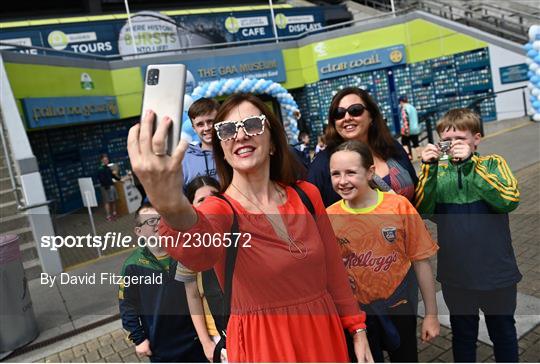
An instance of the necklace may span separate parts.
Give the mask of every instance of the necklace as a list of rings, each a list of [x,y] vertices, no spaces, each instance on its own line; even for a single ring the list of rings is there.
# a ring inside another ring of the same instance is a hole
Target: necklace
[[[304,244],[300,241],[296,240],[286,231],[280,227],[277,223],[272,221],[263,210],[258,206],[263,204],[255,197],[259,205],[255,203],[245,194],[237,187],[231,182],[231,186],[239,193],[258,210],[259,210],[274,229],[279,231],[282,235],[288,237],[285,239],[281,238],[286,241],[288,245],[290,254],[297,259],[304,259],[307,255],[307,249]],[[273,184],[274,188],[283,200],[285,197],[280,190]]]

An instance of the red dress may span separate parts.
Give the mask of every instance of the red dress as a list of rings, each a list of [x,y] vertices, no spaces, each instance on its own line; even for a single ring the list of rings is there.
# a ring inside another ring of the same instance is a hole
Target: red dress
[[[348,362],[348,356],[342,327],[352,330],[365,327],[365,314],[360,311],[351,291],[344,266],[339,255],[337,243],[318,190],[308,182],[300,182],[299,186],[306,192],[315,207],[317,222],[313,220],[297,193],[290,187],[286,187],[287,201],[278,209],[292,239],[303,243],[308,254],[301,260],[291,254],[288,244],[277,236],[265,215],[249,213],[238,202],[227,196],[237,212],[240,233],[251,233],[250,247],[241,247],[247,239],[241,238],[234,273],[230,320],[227,331],[227,354],[230,362]],[[224,276],[225,247],[186,247],[179,245],[167,248],[171,256],[193,271],[201,271],[214,267],[222,287]],[[206,199],[197,210],[198,222],[188,232],[193,238],[195,233],[221,233],[230,232],[232,223],[232,211],[225,201],[214,197]],[[172,236],[176,239],[178,232],[169,227],[162,219],[159,231],[161,236]]]

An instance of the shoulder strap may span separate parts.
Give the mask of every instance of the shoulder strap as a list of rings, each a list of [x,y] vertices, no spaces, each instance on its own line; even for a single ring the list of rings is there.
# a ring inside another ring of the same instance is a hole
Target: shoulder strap
[[[214,351],[213,362],[221,362],[221,349],[226,347],[226,330],[230,316],[231,306],[232,282],[238,249],[237,244],[231,244],[227,248],[226,254],[225,277],[224,291],[223,308],[223,315],[221,315],[222,325],[222,329],[220,333],[221,338]],[[222,195],[217,195],[215,196],[225,201],[230,207],[233,212],[233,222],[231,228],[231,234],[234,239],[235,234],[239,234],[239,228],[238,217],[236,211],[228,199]]]
[[[303,189],[298,186],[298,184],[293,184],[291,187],[295,190],[301,199],[303,203],[315,220],[315,209],[310,199]]]

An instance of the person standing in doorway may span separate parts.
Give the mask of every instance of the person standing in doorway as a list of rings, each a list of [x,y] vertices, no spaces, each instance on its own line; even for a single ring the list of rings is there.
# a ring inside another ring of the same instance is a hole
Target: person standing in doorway
[[[100,155],[100,160],[101,164],[99,168],[97,177],[99,182],[101,186],[101,192],[105,207],[107,221],[112,221],[117,218],[116,205],[116,201],[118,198],[113,179],[120,181],[120,177],[113,172],[109,166],[109,160],[108,155],[104,153]]]

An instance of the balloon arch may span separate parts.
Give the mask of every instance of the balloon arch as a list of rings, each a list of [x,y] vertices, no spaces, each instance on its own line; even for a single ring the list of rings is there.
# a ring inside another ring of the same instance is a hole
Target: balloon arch
[[[298,106],[289,92],[278,83],[269,80],[249,78],[234,78],[230,79],[222,79],[214,81],[201,83],[194,89],[191,95],[192,102],[204,97],[209,98],[241,92],[259,94],[266,94],[276,98],[280,105],[282,118],[287,137],[290,143],[296,143],[299,131],[295,114],[298,110]]]

